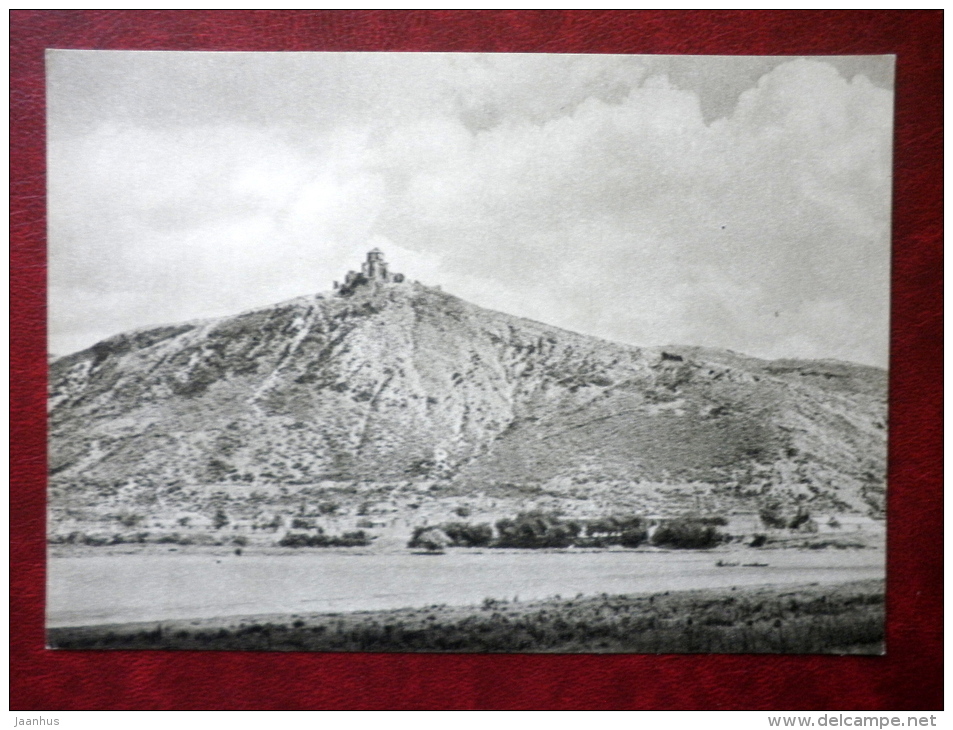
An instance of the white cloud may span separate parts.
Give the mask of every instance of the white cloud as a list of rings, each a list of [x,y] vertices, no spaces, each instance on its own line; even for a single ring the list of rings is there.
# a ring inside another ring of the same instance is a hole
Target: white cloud
[[[69,88],[67,71],[51,86],[63,96],[50,106],[62,118],[51,125],[51,332],[54,350],[91,344],[93,338],[150,322],[225,313],[328,287],[376,244],[411,278],[440,285],[472,301],[579,331],[638,344],[686,343],[712,345],[765,356],[824,356],[885,364],[886,347],[892,94],[861,76],[845,79],[833,64],[818,60],[779,62],[739,97],[732,114],[706,121],[702,92],[671,80],[685,77],[685,58],[670,66],[680,73],[670,78],[662,60],[638,57],[349,55],[282,59],[283,68],[299,68],[286,90],[266,88],[274,79],[245,57],[226,82],[249,99],[245,106],[213,87],[226,67],[202,71],[210,100],[191,115],[180,103],[168,120],[160,107],[169,67],[152,71],[154,96],[121,88],[122,105],[101,104],[100,119],[85,106],[70,116],[86,88],[105,95],[104,86]]]

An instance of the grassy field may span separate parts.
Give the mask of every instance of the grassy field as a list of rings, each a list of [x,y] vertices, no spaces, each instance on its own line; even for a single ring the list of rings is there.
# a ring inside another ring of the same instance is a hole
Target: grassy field
[[[378,652],[712,653],[813,653],[882,654],[884,633],[884,582],[878,579],[827,586],[812,584],[799,586],[715,589],[644,595],[606,595],[528,602],[487,600],[480,606],[461,607],[439,606],[385,611],[262,616],[49,629],[48,646],[60,649],[144,649]]]

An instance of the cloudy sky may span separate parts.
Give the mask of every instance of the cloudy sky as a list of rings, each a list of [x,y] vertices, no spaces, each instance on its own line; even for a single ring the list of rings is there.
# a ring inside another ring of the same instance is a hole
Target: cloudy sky
[[[762,357],[834,358],[887,366],[893,57],[789,58],[438,54],[271,54],[51,51],[48,56],[50,351],[63,355],[130,328],[229,314],[330,288],[374,246],[382,247],[393,269],[481,305],[613,340],[640,345],[689,344],[722,347]]]

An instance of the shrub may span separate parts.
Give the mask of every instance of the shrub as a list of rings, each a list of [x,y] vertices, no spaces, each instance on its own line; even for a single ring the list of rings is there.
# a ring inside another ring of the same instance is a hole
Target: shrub
[[[681,518],[665,521],[657,528],[652,538],[653,545],[685,549],[702,549],[714,547],[725,540],[726,536],[718,531],[717,527],[693,518]]]
[[[794,513],[785,510],[779,502],[773,502],[759,509],[759,516],[766,527],[777,529],[786,529],[806,531],[812,531],[809,527],[802,527],[811,520],[810,512],[803,505],[799,505]]]
[[[261,529],[269,529],[273,531],[278,530],[283,524],[283,518],[279,515],[276,514],[271,520],[260,525]]]
[[[297,533],[288,532],[278,542],[278,546],[295,548],[310,547],[352,547],[369,545],[372,539],[364,531],[345,532],[340,536],[329,536],[322,533],[315,534]]]
[[[769,528],[780,529],[787,528],[788,520],[783,514],[781,505],[778,503],[772,503],[762,507],[759,511],[759,516],[763,524]]]
[[[434,527],[419,527],[415,529],[411,539],[407,546],[411,548],[423,548],[429,551],[435,552],[441,550],[451,544],[451,540],[441,529]]]
[[[796,530],[807,524],[807,523],[812,521],[809,512],[800,505],[795,515],[790,520],[788,525],[789,529]],[[816,525],[814,530],[816,532]]]
[[[613,515],[586,522],[586,535],[592,539],[585,541],[577,540],[576,545],[581,546],[605,547],[612,545],[621,545],[625,547],[637,547],[647,540],[648,536],[647,526],[643,517],[635,515],[621,516]]]
[[[637,547],[643,543],[648,539],[648,530],[643,527],[639,528],[631,528],[622,532],[619,538],[619,544],[624,547],[632,548]]]
[[[492,527],[487,523],[474,525],[468,523],[453,522],[432,526],[419,526],[414,529],[411,539],[408,543],[409,548],[428,547],[422,542],[429,539],[440,547],[427,549],[441,549],[445,547],[485,547],[491,544],[493,537]],[[428,534],[432,531],[437,531],[432,535]]]
[[[799,522],[796,528],[791,528],[800,533],[814,533],[818,532],[818,525],[816,521],[810,518]]]
[[[493,538],[493,531],[491,526],[487,523],[472,525],[468,523],[447,523],[440,525],[440,529],[447,535],[453,546],[468,547],[482,547],[489,546]]]
[[[719,515],[707,515],[705,516],[692,516],[692,519],[702,524],[716,526],[721,526],[723,527],[728,525],[728,520],[726,517]]]
[[[371,539],[363,530],[358,530],[344,533],[339,537],[330,537],[331,546],[348,547],[370,545]]]
[[[580,534],[581,526],[578,522],[562,520],[557,514],[538,511],[519,513],[514,519],[505,518],[497,522],[496,526],[499,536],[492,546],[504,548],[560,548],[569,547]]]
[[[128,528],[134,527],[144,520],[144,516],[136,514],[124,513],[119,515],[117,519],[122,525]]]
[[[300,533],[294,533],[288,532],[277,543],[279,546],[296,548],[317,546],[313,542],[316,536]]]
[[[159,544],[166,544],[189,545],[195,544],[193,538],[188,536],[182,536],[178,533],[172,533],[170,534],[161,535],[156,541]]]
[[[213,520],[213,526],[216,530],[221,528],[225,526],[229,523],[229,520],[223,509],[218,509],[215,514]]]
[[[315,525],[314,521],[309,519],[298,517],[294,517],[291,522],[291,529],[314,529]]]
[[[454,509],[454,513],[458,516],[464,518],[469,517],[472,513],[470,508],[466,506],[460,506]]]
[[[320,514],[325,515],[331,515],[336,514],[340,507],[339,503],[331,502],[324,502],[318,505],[318,510]]]

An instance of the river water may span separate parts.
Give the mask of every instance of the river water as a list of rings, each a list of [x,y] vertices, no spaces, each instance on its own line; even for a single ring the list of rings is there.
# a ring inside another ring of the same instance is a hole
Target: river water
[[[885,577],[883,550],[785,550],[714,552],[608,551],[602,552],[572,551],[558,552],[453,550],[444,555],[400,554],[362,554],[311,550],[291,555],[241,555],[161,554],[52,557],[48,564],[47,625],[51,627],[276,613],[335,612],[427,606],[433,604],[465,605],[481,603],[485,598],[526,600],[600,593],[639,593],[766,584],[829,583]],[[718,561],[768,563],[767,567],[717,567]]]

